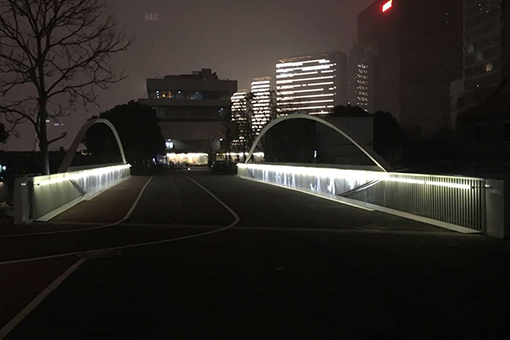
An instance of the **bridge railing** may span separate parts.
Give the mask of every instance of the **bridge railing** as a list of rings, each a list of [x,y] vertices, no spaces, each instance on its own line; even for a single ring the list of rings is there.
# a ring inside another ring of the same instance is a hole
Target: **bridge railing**
[[[121,164],[80,170],[43,176],[28,176],[17,178],[15,185],[15,224],[29,223],[34,220],[46,221],[86,199],[90,198],[98,193],[115,185],[126,179],[130,176],[130,164]]]
[[[388,173],[380,182],[364,190],[354,192],[346,197],[419,216],[454,225],[466,227],[480,232],[484,230],[484,218],[485,180],[478,178],[412,174]]]
[[[499,208],[495,212],[492,206],[487,207],[487,198],[490,193],[486,179],[478,178],[399,173],[388,173],[379,171],[330,168],[311,165],[286,165],[266,163],[240,163],[238,167],[238,174],[242,177],[308,193],[339,201],[368,209],[381,211],[455,230],[466,233],[487,232],[487,210],[491,210],[492,214],[504,214],[504,208]]]

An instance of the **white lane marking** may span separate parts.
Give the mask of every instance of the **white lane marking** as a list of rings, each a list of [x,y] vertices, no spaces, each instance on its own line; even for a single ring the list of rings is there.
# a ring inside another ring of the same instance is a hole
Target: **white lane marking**
[[[146,188],[152,180],[153,176],[152,175],[141,190],[137,198],[125,216],[120,220],[116,222],[104,225],[104,224],[99,225],[101,226],[87,228],[67,230],[47,232],[35,233],[20,234],[10,235],[1,235],[0,238],[5,238],[24,237],[46,235],[69,233],[87,231],[102,229],[117,225],[127,220],[131,215],[138,204]],[[71,222],[66,224],[72,224]]]
[[[33,300],[8,323],[0,330],[0,340],[4,339],[24,318],[30,314],[33,310],[63,282],[80,266],[87,260],[85,259],[80,259],[74,264],[69,268],[60,276],[47,287]]]
[[[40,260],[56,258],[68,256],[76,255],[80,253],[92,251],[103,251],[134,248],[138,247],[162,244],[209,235],[221,232],[227,230],[235,226],[240,222],[240,218],[234,211],[207,189],[195,181],[188,177],[184,176],[208,193],[212,197],[217,201],[228,211],[234,216],[234,221],[227,226],[214,230],[197,234],[174,238],[168,239],[121,246],[106,248],[96,249],[92,249],[74,252],[63,254],[40,257],[18,260],[4,262],[0,262],[0,265],[26,262]]]

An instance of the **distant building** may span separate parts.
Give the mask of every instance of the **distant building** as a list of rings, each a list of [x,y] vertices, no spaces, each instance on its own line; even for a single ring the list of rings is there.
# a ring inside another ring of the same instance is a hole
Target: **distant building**
[[[347,55],[339,51],[334,51],[309,55],[286,58],[281,58],[276,66],[276,77],[277,109],[279,115],[285,115],[291,113],[322,114],[328,114],[335,106],[347,104]]]
[[[510,174],[510,85],[509,81],[510,61],[510,0],[464,0],[464,67],[463,78],[457,81],[462,84],[462,89],[455,102],[452,82],[452,110],[457,109],[456,125],[464,147],[461,151],[463,168],[474,174]]]
[[[354,47],[349,56],[348,76],[348,104],[352,106],[357,106],[369,112],[375,112],[379,102],[377,93],[375,89],[377,79],[375,76],[377,73],[377,52],[370,53],[370,47],[366,48],[362,48],[358,45]]]
[[[460,111],[465,111],[495,94],[498,89],[504,82],[510,66],[510,4],[508,0],[464,0],[464,66],[463,73],[464,93],[457,106]],[[510,92],[510,85],[499,90]]]
[[[373,113],[380,110],[389,112],[396,117],[401,126],[409,132],[414,132],[416,136],[428,136],[440,128],[450,126],[450,82],[461,77],[462,67],[462,0],[376,0],[358,16],[357,41],[350,55],[349,79],[350,99],[351,105],[358,105]]]
[[[231,97],[231,117],[232,121],[236,122],[239,129],[239,138],[235,139],[232,143],[234,145],[241,145],[243,140],[246,132],[243,128],[247,125],[246,122],[251,117],[248,117],[247,104],[247,98],[248,92],[246,89],[242,89],[237,92]]]
[[[153,107],[156,111],[159,119],[162,132],[167,141],[167,148],[168,154],[174,162],[201,163],[207,163],[207,155],[212,153],[219,148],[219,140],[221,136],[221,122],[223,115],[231,105],[231,97],[237,90],[237,81],[221,79],[209,69],[203,69],[199,71],[195,71],[191,74],[175,75],[168,75],[163,78],[157,78],[147,79],[147,86],[148,98],[138,100],[142,104]]]
[[[251,84],[251,93],[253,97],[251,102],[252,110],[252,128],[255,134],[258,135],[266,124],[270,121],[271,110],[272,100],[273,102],[272,95],[273,97],[271,82],[271,77],[258,77],[260,78],[255,78]]]

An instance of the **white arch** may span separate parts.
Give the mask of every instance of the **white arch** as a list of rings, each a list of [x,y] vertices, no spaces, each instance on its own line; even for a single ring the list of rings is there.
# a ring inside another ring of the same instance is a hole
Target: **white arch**
[[[298,119],[305,119],[315,121],[331,128],[342,135],[351,142],[375,163],[379,168],[385,172],[389,172],[393,170],[382,157],[381,157],[370,148],[366,148],[360,143],[358,138],[354,137],[352,133],[348,132],[345,128],[329,118],[329,117],[304,114],[293,114],[281,117],[274,120],[264,127],[260,134],[257,137],[250,150],[246,163],[249,162],[256,147],[265,133],[270,130],[274,126],[287,120]]]
[[[118,145],[121,155],[123,163],[127,164],[123,147],[120,138],[116,129],[110,121],[106,119],[94,119],[88,121],[80,130],[73,142],[64,159],[62,163],[59,168],[58,173],[62,173],[67,172],[71,164],[75,154],[78,148],[90,127],[96,124],[104,124],[108,126],[114,135]]]

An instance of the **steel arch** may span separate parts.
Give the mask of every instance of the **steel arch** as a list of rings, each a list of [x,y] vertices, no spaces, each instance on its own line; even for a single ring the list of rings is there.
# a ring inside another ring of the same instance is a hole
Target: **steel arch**
[[[125,156],[124,150],[119,136],[117,131],[115,127],[109,120],[105,119],[94,119],[88,121],[80,130],[75,138],[64,159],[62,163],[59,168],[58,173],[62,173],[67,172],[71,164],[75,154],[84,137],[86,133],[93,125],[98,124],[104,124],[109,127],[114,135],[118,145],[121,155],[123,163],[126,164],[127,162]]]
[[[274,120],[264,127],[260,134],[258,135],[249,152],[249,154],[245,163],[249,162],[256,147],[265,133],[278,124],[288,120],[299,119],[305,119],[314,121],[330,127],[350,141],[376,164],[382,171],[387,172],[393,171],[390,165],[381,157],[370,148],[366,148],[360,143],[358,138],[354,137],[352,133],[348,132],[345,128],[329,118],[330,117],[320,117],[315,115],[301,114],[293,114],[281,117]]]

